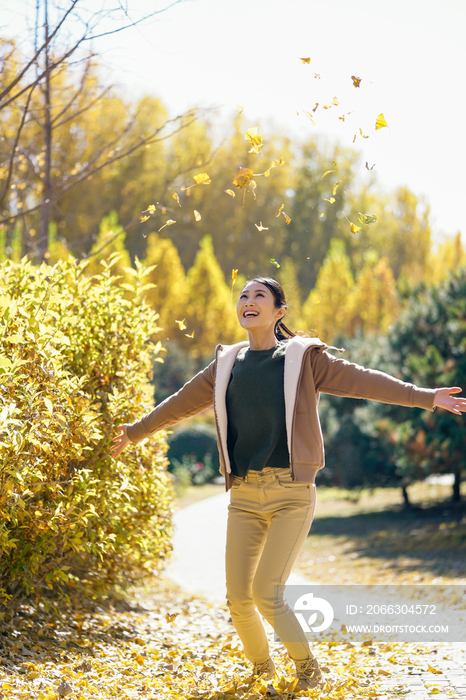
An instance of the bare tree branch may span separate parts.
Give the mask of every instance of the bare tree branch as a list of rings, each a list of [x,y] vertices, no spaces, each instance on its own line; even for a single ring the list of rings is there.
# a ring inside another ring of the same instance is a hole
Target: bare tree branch
[[[14,159],[18,148],[19,139],[24,125],[30,102],[34,88],[31,88],[29,95],[28,95],[26,103],[23,109],[23,113],[20,124],[18,128],[15,140],[11,151],[8,169],[8,173],[3,190],[2,194],[0,196],[0,207],[1,207],[8,191],[12,176]]]
[[[91,40],[114,34],[129,28],[136,26],[149,19],[170,9],[184,0],[175,0],[171,4],[164,8],[160,10],[155,11],[131,23],[117,29],[88,37],[84,40]],[[128,16],[126,11],[125,14]]]

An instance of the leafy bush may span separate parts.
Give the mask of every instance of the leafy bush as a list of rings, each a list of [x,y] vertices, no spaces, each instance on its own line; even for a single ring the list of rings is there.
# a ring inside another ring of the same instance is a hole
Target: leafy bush
[[[160,571],[171,550],[173,490],[167,468],[165,433],[127,448],[117,461],[108,453],[118,424],[132,422],[153,407],[153,390],[147,378],[161,345],[155,342],[157,314],[142,302],[144,269],[136,258],[136,270],[131,269],[132,283],[119,284],[111,269],[119,259],[113,254],[103,265],[103,273],[90,277],[85,274],[86,262],[69,261],[35,267],[24,257],[19,264],[7,261],[0,265],[0,535],[0,602],[19,600],[24,595],[34,593],[39,599],[49,587],[55,595],[67,595],[67,586],[80,587],[96,596],[110,585],[134,582],[151,571]]]

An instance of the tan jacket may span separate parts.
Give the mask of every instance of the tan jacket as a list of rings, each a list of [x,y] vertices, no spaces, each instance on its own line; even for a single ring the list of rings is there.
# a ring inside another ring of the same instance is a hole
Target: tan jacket
[[[291,470],[294,480],[313,483],[317,471],[324,467],[324,446],[318,412],[319,392],[346,397],[370,399],[386,403],[434,410],[435,389],[419,388],[378,371],[365,368],[334,356],[327,352],[328,346],[317,338],[304,338],[297,336],[287,342],[284,370],[284,385],[286,428]],[[215,359],[177,392],[163,401],[150,412],[127,428],[128,439],[136,443],[154,433],[213,406],[215,411],[221,474],[225,476],[225,490],[229,490],[234,477],[231,470],[227,447],[227,425],[226,392],[237,353],[241,347],[248,346],[248,341],[229,346],[217,345]]]

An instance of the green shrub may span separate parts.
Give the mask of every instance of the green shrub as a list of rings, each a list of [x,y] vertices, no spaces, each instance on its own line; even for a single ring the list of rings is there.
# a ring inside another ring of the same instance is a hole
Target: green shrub
[[[185,465],[184,467],[191,475],[193,484],[206,483],[219,475],[219,456],[217,444],[217,432],[213,426],[203,423],[198,423],[185,427],[178,428],[168,437],[169,449],[167,456],[170,462],[169,470],[173,471],[174,465]],[[198,465],[203,465],[201,470]]]
[[[86,262],[69,261],[35,267],[24,257],[19,264],[6,260],[0,267],[0,601],[11,603],[33,592],[39,599],[49,587],[54,595],[67,595],[68,585],[98,595],[110,585],[133,582],[153,571],[160,572],[171,550],[172,520],[174,493],[167,467],[165,432],[137,445],[129,445],[117,461],[108,453],[118,424],[132,422],[153,407],[153,392],[148,376],[161,344],[155,342],[158,315],[142,302],[145,270],[136,258],[136,270],[129,267],[133,282],[120,285],[111,271],[119,256],[114,255],[102,263],[103,273],[90,277],[85,274]]]

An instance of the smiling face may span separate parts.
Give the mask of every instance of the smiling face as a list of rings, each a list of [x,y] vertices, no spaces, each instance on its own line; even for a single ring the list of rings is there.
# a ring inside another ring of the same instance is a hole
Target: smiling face
[[[267,286],[257,282],[249,282],[243,289],[236,307],[239,322],[242,327],[249,331],[266,331],[273,330],[277,321],[284,316],[286,312],[285,308],[277,308],[275,305],[275,300],[274,296]]]

